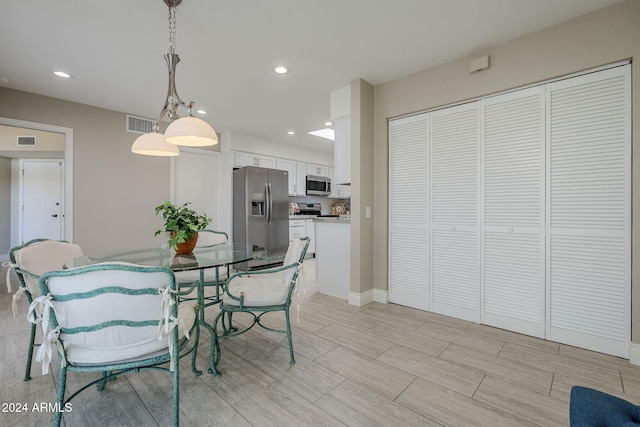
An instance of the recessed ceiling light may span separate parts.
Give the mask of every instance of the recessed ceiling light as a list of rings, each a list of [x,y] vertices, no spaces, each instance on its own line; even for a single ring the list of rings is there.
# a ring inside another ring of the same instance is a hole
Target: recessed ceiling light
[[[197,112],[196,113],[200,114],[201,115],[205,115],[209,113],[205,110],[203,109],[199,109],[195,111]]]
[[[330,121],[328,121],[323,124],[326,126],[331,126],[334,124]]]
[[[274,71],[279,74],[285,74],[289,71],[287,67],[283,66],[277,66]]]
[[[325,128],[326,129],[322,129],[314,131],[308,132],[309,134],[321,137],[329,140],[334,141],[335,137],[335,134],[333,129]]]
[[[56,76],[67,79],[71,78],[71,75],[65,72],[61,71],[55,71],[53,72]]]
[[[295,131],[288,131],[287,133],[290,135],[294,135],[295,133]]]

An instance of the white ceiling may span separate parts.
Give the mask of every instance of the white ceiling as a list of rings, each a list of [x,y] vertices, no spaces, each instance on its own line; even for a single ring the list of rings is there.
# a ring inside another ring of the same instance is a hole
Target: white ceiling
[[[329,116],[329,94],[360,78],[376,85],[474,53],[517,37],[616,3],[622,0],[184,0],[177,9],[176,50],[181,59],[176,75],[178,93],[185,102],[196,101],[196,106],[210,111],[205,119],[220,133],[228,131],[253,135],[278,142],[300,144],[322,150],[332,150],[332,143],[305,133],[322,127]],[[0,16],[0,75],[9,79],[2,86],[156,119],[164,102],[168,79],[163,55],[168,51],[168,10],[163,0],[3,0]],[[286,76],[276,75],[272,69],[282,63],[292,71]],[[51,75],[53,70],[63,70],[74,76],[69,81]],[[295,135],[287,135],[288,130],[296,131]]]

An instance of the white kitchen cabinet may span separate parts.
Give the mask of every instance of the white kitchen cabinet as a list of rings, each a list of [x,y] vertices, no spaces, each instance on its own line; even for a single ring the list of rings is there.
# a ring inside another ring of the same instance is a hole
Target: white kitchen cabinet
[[[306,169],[306,162],[296,162],[296,196],[306,196],[306,178],[307,174]]]
[[[289,239],[290,243],[293,239],[304,237],[306,236],[306,220],[289,220]]]
[[[235,161],[234,165],[237,167],[253,166],[276,169],[276,158],[252,153],[236,152],[235,155]]]
[[[297,162],[292,160],[282,159],[278,158],[276,161],[276,169],[288,171],[288,192],[289,196],[297,196]]]
[[[327,166],[320,165],[307,163],[306,166],[307,175],[311,175],[325,177],[331,177],[330,170],[331,169]]]
[[[350,198],[351,196],[351,186],[349,185],[337,185],[332,183],[332,197],[339,198]]]
[[[318,286],[318,290],[320,293],[348,300],[350,289],[350,224],[346,222],[317,221],[316,224],[317,229],[316,252],[316,270]]]
[[[310,254],[315,254],[316,238],[316,224],[315,220],[311,219],[307,219],[305,222],[305,229],[306,237],[309,237],[310,240],[308,249],[307,254],[312,255]]]
[[[333,181],[335,185],[351,184],[351,119],[349,115],[338,119],[334,119],[334,130],[335,134],[334,147],[334,179]]]

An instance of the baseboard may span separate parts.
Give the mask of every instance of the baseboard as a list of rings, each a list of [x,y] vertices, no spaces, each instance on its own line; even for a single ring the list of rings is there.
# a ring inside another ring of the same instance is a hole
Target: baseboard
[[[358,293],[352,292],[349,293],[348,301],[350,305],[352,305],[360,307],[368,304],[374,301],[374,295],[373,290],[369,290],[362,293]]]
[[[631,342],[629,348],[629,360],[630,364],[635,365],[640,365],[640,344],[635,343]]]
[[[376,289],[372,289],[361,293],[350,292],[348,299],[349,304],[361,307],[368,304],[372,302],[388,303],[388,292]]]
[[[389,302],[388,295],[388,291],[384,290],[376,289],[374,289],[374,301],[377,302],[386,304]]]

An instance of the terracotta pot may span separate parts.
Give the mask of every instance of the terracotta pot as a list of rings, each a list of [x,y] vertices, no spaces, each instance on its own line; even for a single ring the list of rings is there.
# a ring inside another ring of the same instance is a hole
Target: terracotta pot
[[[176,254],[187,254],[192,253],[192,252],[196,245],[198,237],[198,232],[196,232],[192,237],[192,238],[182,243],[178,243],[177,246],[176,250]]]

